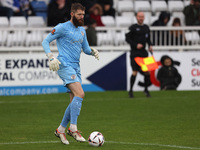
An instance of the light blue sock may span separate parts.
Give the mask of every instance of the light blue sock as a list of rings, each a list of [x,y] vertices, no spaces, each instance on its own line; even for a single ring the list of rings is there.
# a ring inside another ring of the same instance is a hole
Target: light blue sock
[[[70,110],[71,120],[70,124],[77,124],[77,120],[80,113],[82,104],[83,98],[77,97],[75,95],[71,103]]]
[[[70,119],[70,111],[71,103],[70,103],[67,108],[65,112],[62,120],[61,125],[66,128],[68,123],[69,123]]]

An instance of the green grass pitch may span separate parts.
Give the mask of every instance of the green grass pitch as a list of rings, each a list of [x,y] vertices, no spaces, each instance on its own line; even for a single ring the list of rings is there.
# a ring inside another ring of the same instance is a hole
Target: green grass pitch
[[[65,93],[59,94],[41,95],[0,97],[0,150],[84,150],[102,149],[109,150],[191,150],[200,150],[200,91],[157,91],[151,92],[152,98],[146,98],[143,92],[136,92],[135,95],[136,98],[132,99],[128,98],[128,93],[125,91],[109,91],[107,92],[87,92],[83,102],[81,113],[78,120],[78,128],[82,131],[82,135],[87,139],[90,133],[97,130],[103,134],[106,141],[102,147],[92,147],[87,143],[79,143],[67,135],[70,145],[65,145],[61,144],[58,138],[54,136],[54,131],[58,126],[63,116],[65,110],[69,102],[69,95]]]

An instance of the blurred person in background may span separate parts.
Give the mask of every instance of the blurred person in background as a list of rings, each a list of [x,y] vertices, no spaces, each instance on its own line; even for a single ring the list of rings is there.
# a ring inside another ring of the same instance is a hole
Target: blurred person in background
[[[200,0],[191,0],[190,3],[190,5],[186,6],[183,11],[183,12],[185,16],[185,24],[188,26],[199,26],[200,24]]]
[[[103,13],[102,7],[100,5],[96,5],[96,7],[94,7],[90,13],[90,18],[95,20],[98,27],[99,26],[105,26],[102,21],[101,18],[101,17]]]
[[[20,0],[20,8],[23,14],[27,19],[28,17],[29,16],[35,16],[35,14],[29,1],[30,0]]]
[[[102,6],[103,10],[103,16],[108,16],[106,15],[111,16],[115,17],[115,9],[113,7],[113,0],[98,0],[98,3]]]
[[[154,31],[153,34],[153,38],[152,40],[154,45],[166,45],[164,44],[168,45],[168,35],[169,37],[168,32],[160,31]],[[158,19],[154,22],[153,22],[152,26],[167,26],[168,23],[170,19],[170,14],[168,12],[164,11],[163,10],[160,14]],[[161,39],[160,41],[160,37],[161,35]],[[166,37],[165,35],[166,33]]]
[[[7,16],[9,18],[14,15],[16,14],[16,15],[20,14],[20,5],[19,0],[0,0],[0,15],[3,16]]]
[[[48,8],[47,21],[47,25],[50,26],[55,26],[59,23],[63,23],[70,19],[70,12],[72,1],[60,0],[55,0],[57,1],[53,1],[48,4]]]
[[[181,78],[182,80],[181,76],[178,71],[174,66],[174,61],[169,56],[166,55],[162,56],[160,62],[161,60],[162,65],[161,69],[160,67],[157,74],[157,78],[160,82],[160,89],[163,90],[176,90],[180,83],[181,83]]]
[[[186,42],[185,38],[184,33],[182,30],[175,30],[171,31],[171,45],[182,45]],[[180,18],[174,18],[172,25],[172,26],[176,27],[180,27],[181,25],[181,23]]]
[[[143,25],[144,19],[144,13],[142,12],[138,12],[136,16],[137,22],[137,24],[135,24],[129,27],[129,31],[130,30],[126,35],[126,39],[127,43],[129,43],[131,48],[130,57],[132,70],[132,74],[130,80],[130,84],[129,97],[132,98],[134,97],[133,90],[133,86],[135,82],[138,71],[139,72],[144,75],[144,81],[145,87],[144,92],[146,96],[147,97],[151,97],[151,96],[148,90],[148,87],[151,82],[150,81],[150,73],[148,72],[143,72],[140,67],[136,62],[134,59],[136,57],[148,57],[148,53],[146,49],[146,45],[147,43],[149,47],[148,49],[152,54],[153,50],[152,45],[150,38],[150,30],[148,26],[144,24]]]
[[[88,23],[86,31],[87,37],[88,42],[90,46],[97,46],[97,36],[96,29],[95,29],[97,25],[95,20],[91,18]]]
[[[31,15],[35,15],[34,14],[32,10],[31,6],[29,2],[29,0],[0,0],[0,16],[7,16],[9,18],[12,16],[25,16],[26,18]]]
[[[102,11],[101,5],[98,3],[98,0],[73,0],[73,2],[81,3],[85,8],[86,8],[85,13],[84,21],[85,25],[88,25],[88,23],[90,19],[90,14],[93,14],[95,8],[96,10],[97,7],[101,9],[101,13]]]
[[[159,16],[159,18],[155,21],[153,22],[152,26],[166,26],[170,19],[170,14],[168,12],[164,11],[162,11]]]

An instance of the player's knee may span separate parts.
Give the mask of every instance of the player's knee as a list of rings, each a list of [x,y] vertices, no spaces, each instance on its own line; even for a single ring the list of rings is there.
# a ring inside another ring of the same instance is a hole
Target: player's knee
[[[84,98],[85,97],[85,93],[84,92],[81,94],[81,98]]]
[[[84,98],[85,97],[85,93],[83,91],[78,93],[78,97]]]

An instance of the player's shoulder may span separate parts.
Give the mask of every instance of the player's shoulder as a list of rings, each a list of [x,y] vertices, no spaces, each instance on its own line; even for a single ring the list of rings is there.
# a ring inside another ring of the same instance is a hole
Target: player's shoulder
[[[52,35],[57,34],[62,34],[63,28],[61,23],[58,24],[54,27],[53,28],[51,32]]]
[[[58,25],[57,24],[55,28],[59,28],[63,30],[70,28],[72,25],[70,21],[66,21],[68,22],[60,23]]]
[[[144,28],[150,29],[148,28],[150,27],[146,24],[144,24]]]
[[[59,30],[63,30],[64,28],[64,23],[61,23],[57,24],[54,28],[54,29]]]
[[[133,30],[136,29],[137,25],[138,24],[134,24],[130,26],[129,29],[129,30]]]
[[[73,24],[69,21],[63,23],[59,23],[60,26],[65,29],[70,28],[72,25]]]

